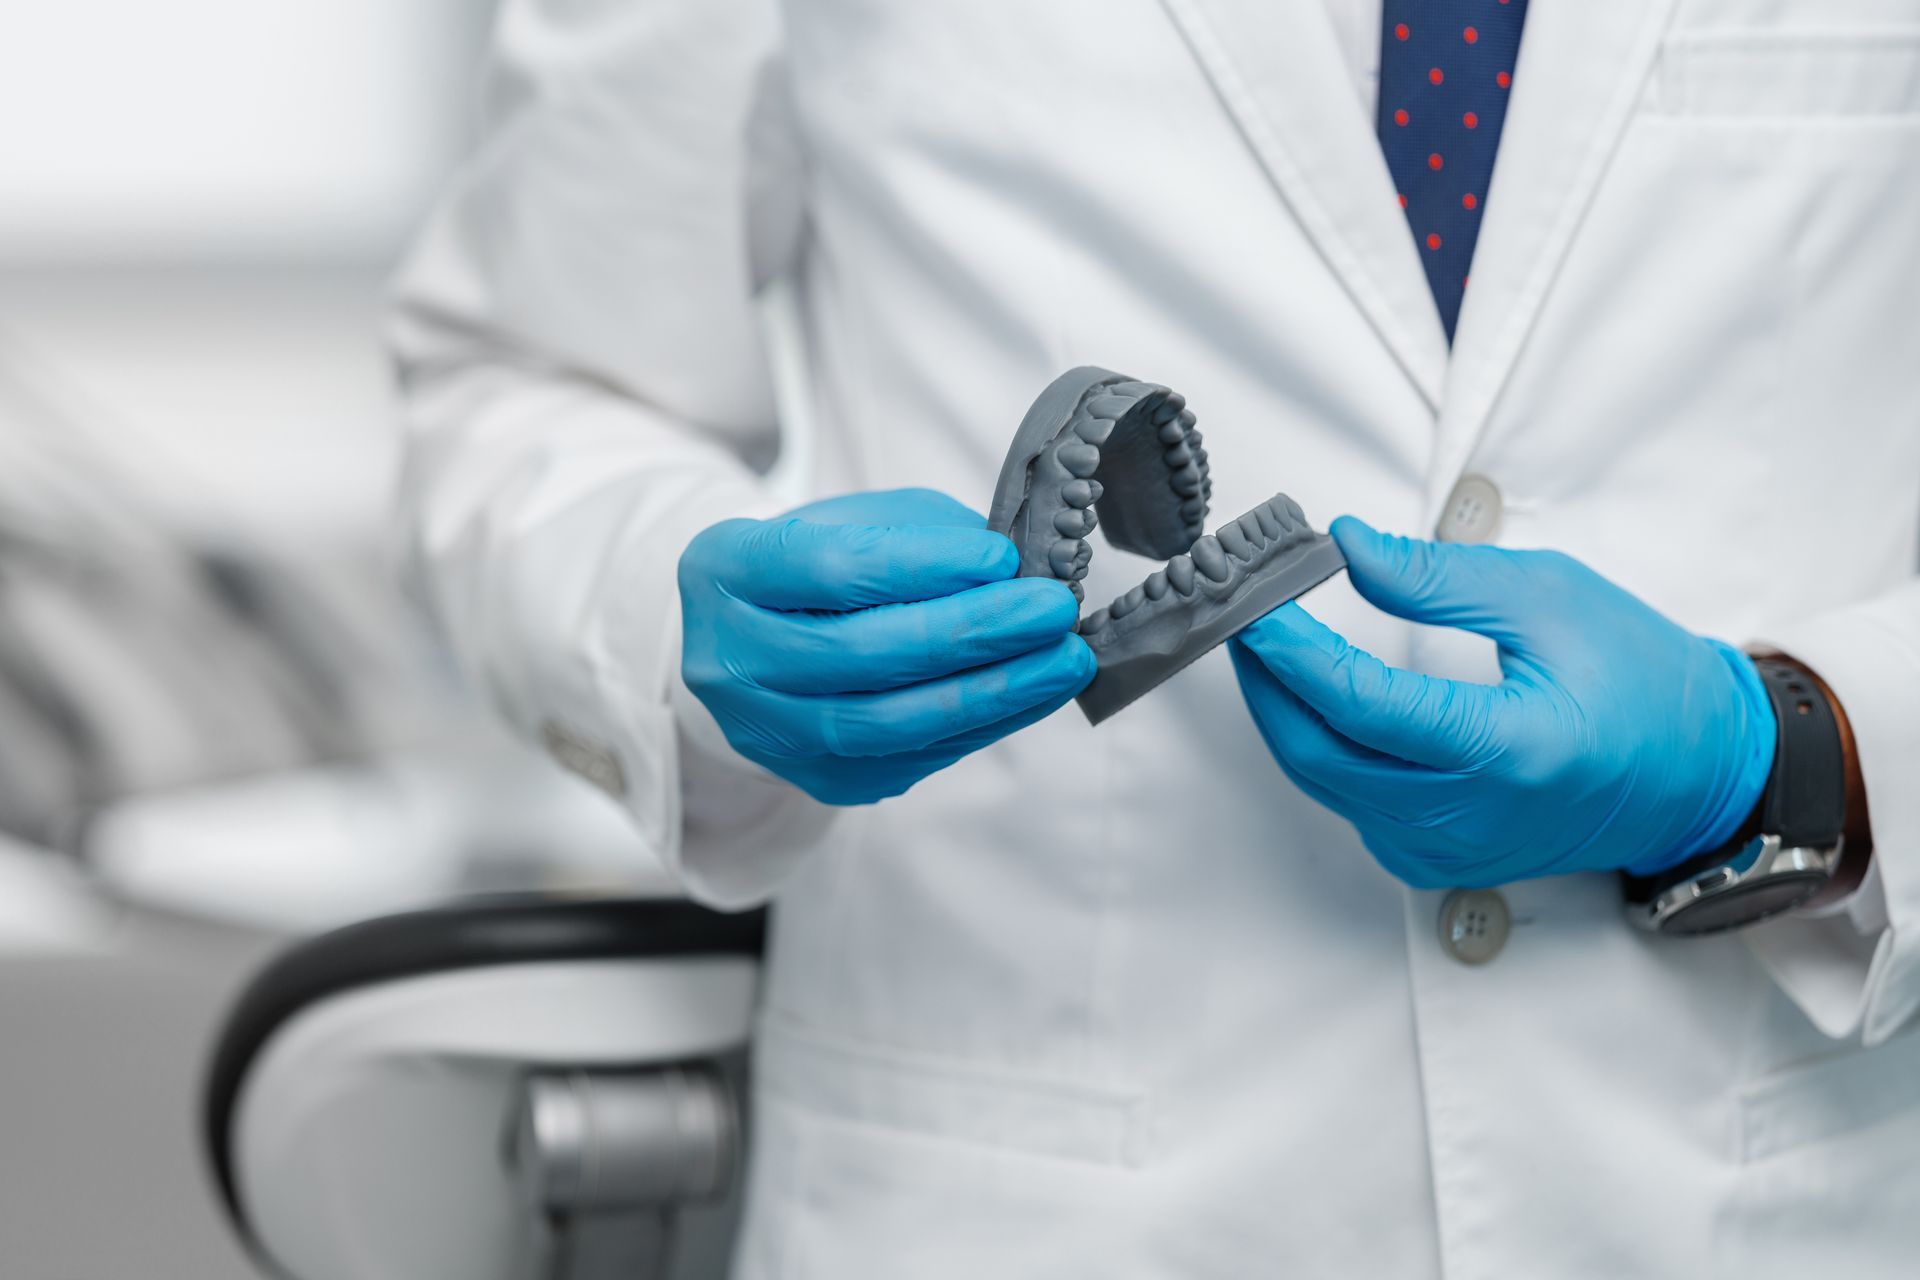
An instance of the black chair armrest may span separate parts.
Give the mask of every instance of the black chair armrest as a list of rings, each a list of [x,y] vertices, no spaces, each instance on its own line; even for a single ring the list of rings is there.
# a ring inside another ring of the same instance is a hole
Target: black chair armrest
[[[477,900],[363,922],[297,943],[267,965],[245,989],[222,1027],[207,1073],[203,1107],[203,1135],[211,1168],[229,1214],[242,1235],[250,1237],[236,1184],[232,1139],[236,1105],[252,1064],[279,1028],[319,1001],[359,989],[425,975],[492,966],[562,961],[719,956],[758,957],[764,950],[767,925],[765,911],[726,915],[682,900],[614,900],[507,897]]]

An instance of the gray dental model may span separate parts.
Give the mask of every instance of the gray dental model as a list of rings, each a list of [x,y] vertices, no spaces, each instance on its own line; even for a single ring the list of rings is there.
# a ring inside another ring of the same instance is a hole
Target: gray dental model
[[[1001,471],[988,518],[989,527],[1010,537],[1020,553],[1020,576],[1048,576],[1067,582],[1078,599],[1093,553],[1086,536],[1098,526],[1111,546],[1168,563],[1102,609],[1083,617],[1078,629],[1098,660],[1098,674],[1077,700],[1091,723],[1099,723],[1167,679],[1271,609],[1302,594],[1346,566],[1333,539],[1310,528],[1298,505],[1282,493],[1207,536],[1204,523],[1212,488],[1195,416],[1178,393],[1089,365],[1059,376],[1035,401],[1020,425]]]

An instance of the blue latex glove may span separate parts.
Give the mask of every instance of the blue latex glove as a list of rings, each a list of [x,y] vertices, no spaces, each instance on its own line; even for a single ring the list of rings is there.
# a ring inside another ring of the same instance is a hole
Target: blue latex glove
[[[1504,678],[1498,686],[1451,681],[1389,667],[1289,603],[1250,626],[1231,647],[1243,694],[1273,755],[1300,788],[1353,823],[1385,869],[1414,887],[1483,886],[1560,873],[1621,868],[1648,875],[1729,840],[1758,802],[1769,773],[1777,730],[1770,702],[1749,658],[1724,644],[1689,633],[1578,561],[1556,552],[1441,544],[1382,535],[1356,519],[1344,516],[1332,525],[1358,592],[1383,611],[1417,622],[1464,628],[1495,640]]]
[[[1080,691],[1095,674],[1095,658],[1075,631],[1079,604],[1064,582],[1015,576],[1019,557],[1010,539],[985,529],[983,517],[937,491],[901,490],[859,494],[813,503],[772,521],[728,520],[701,532],[688,547],[677,569],[683,616],[683,677],[740,753],[828,804],[860,804],[902,793],[922,778],[1051,713]]]

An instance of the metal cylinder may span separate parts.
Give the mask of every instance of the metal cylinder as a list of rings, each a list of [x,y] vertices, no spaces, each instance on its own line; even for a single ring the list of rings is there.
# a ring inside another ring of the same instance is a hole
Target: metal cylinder
[[[569,1215],[691,1203],[722,1197],[730,1187],[738,1160],[739,1126],[736,1100],[717,1072],[699,1067],[674,1067],[635,1073],[575,1071],[536,1075],[526,1080],[510,1153],[526,1199],[550,1213]]]

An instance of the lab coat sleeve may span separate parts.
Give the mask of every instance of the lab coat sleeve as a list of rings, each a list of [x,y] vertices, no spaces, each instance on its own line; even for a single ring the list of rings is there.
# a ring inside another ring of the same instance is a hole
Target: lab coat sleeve
[[[1920,1006],[1920,588],[1918,578],[1880,597],[1772,631],[1764,643],[1809,665],[1833,689],[1851,723],[1864,776],[1874,844],[1872,873],[1845,909],[1815,920],[1789,917],[1748,930],[1749,939],[1769,971],[1819,1028],[1835,1038],[1861,1038],[1868,1046],[1883,1041],[1913,1019]]]
[[[827,811],[734,754],[679,682],[676,560],[694,533],[727,516],[771,514],[776,505],[758,475],[777,450],[777,423],[755,296],[798,244],[804,200],[781,106],[777,26],[770,0],[635,5],[621,0],[507,0],[496,31],[481,138],[399,275],[393,329],[407,436],[401,507],[417,578],[460,663],[523,732],[628,807],[646,845],[701,900],[740,907],[769,897],[794,856],[828,823]]]

